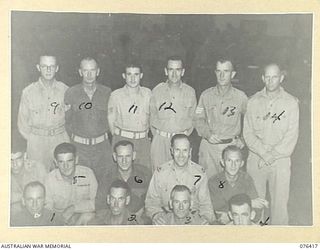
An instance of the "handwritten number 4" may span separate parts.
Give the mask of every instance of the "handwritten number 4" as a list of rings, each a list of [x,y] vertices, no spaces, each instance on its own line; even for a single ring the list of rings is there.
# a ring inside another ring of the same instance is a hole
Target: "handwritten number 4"
[[[201,176],[199,175],[195,175],[196,179],[197,178],[195,182],[194,183],[195,186],[199,180],[200,182]]]

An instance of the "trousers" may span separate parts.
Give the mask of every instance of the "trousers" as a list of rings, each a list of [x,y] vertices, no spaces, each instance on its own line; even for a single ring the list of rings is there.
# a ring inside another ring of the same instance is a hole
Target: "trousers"
[[[269,184],[269,189],[271,200],[271,216],[270,220],[272,225],[288,225],[288,211],[287,206],[289,198],[290,185],[291,169],[291,162],[290,158],[282,158],[277,160],[270,166],[262,166],[261,158],[257,155],[251,152],[249,152],[247,163],[247,170],[250,176],[253,178],[259,197],[264,198],[266,197],[267,183]]]

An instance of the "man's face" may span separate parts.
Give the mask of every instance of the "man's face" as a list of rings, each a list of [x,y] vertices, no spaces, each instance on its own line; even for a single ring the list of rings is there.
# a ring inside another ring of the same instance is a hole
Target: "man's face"
[[[39,64],[37,64],[37,68],[42,78],[47,81],[50,81],[54,79],[55,75],[58,71],[59,68],[56,62],[56,58],[52,56],[41,56],[40,59]]]
[[[215,71],[217,79],[218,84],[221,86],[227,86],[231,84],[231,80],[232,80],[236,73],[237,72],[233,71],[233,67],[231,63],[232,62],[227,61],[222,63],[218,61],[216,65],[216,69]]]
[[[251,225],[251,211],[250,207],[246,202],[245,204],[238,206],[240,205],[232,205],[231,208],[231,217],[232,215],[234,225]]]
[[[186,167],[191,156],[191,151],[190,144],[188,140],[184,138],[180,138],[182,139],[177,139],[175,140],[172,148],[171,147],[172,156],[173,154],[173,159],[175,163],[178,167]]]
[[[168,78],[168,81],[171,83],[176,83],[180,82],[181,79],[184,74],[184,70],[185,71],[182,65],[182,61],[180,60],[169,60],[166,68],[165,69],[165,74]]]
[[[122,74],[123,79],[125,79],[127,86],[132,87],[130,88],[135,88],[140,85],[140,80],[142,79],[143,75],[144,74],[140,72],[140,68],[136,67],[128,67],[130,68],[126,68],[126,72]]]
[[[117,163],[118,167],[123,171],[129,171],[132,167],[133,162],[135,158],[135,153],[133,150],[131,145],[127,145],[125,146],[118,146],[115,153],[113,155],[114,159]]]
[[[44,206],[45,200],[45,193],[42,187],[40,186],[37,186],[33,187],[28,187],[28,189],[26,191],[22,201],[26,208],[29,213],[34,216],[36,214],[41,214],[42,211]]]
[[[281,72],[279,67],[276,65],[270,65],[265,68],[265,72],[263,76],[262,77],[263,82],[265,83],[266,89],[269,92],[277,92],[280,88],[282,82],[284,78],[284,77]]]
[[[95,83],[98,76],[100,72],[100,70],[97,65],[97,63],[93,60],[83,60],[81,63],[79,71],[80,76],[83,78],[83,82],[87,84],[91,84]]]
[[[226,174],[232,177],[236,176],[238,174],[239,170],[243,165],[244,163],[239,152],[235,151],[228,151],[227,153],[226,151],[223,161],[224,165]]]
[[[108,195],[107,199],[107,203],[109,204],[111,212],[115,216],[119,215],[123,213],[126,207],[129,203],[129,199],[127,195],[126,190],[122,188],[111,188],[110,194]]]
[[[180,192],[175,192],[173,196],[171,201],[172,203],[172,208],[174,215],[180,219],[186,218],[188,215],[190,210],[191,204],[191,199],[190,194],[186,191],[178,191]]]
[[[73,153],[61,153],[63,154],[58,154],[56,159],[55,160],[57,166],[60,172],[63,177],[69,178],[73,177],[75,171],[76,163],[76,159]]]
[[[16,175],[20,173],[22,170],[24,166],[24,153],[22,152],[11,153],[11,173]]]

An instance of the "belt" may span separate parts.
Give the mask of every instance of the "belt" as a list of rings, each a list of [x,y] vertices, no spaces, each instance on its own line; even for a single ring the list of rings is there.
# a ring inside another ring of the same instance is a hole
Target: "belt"
[[[121,128],[115,127],[114,133],[117,135],[128,138],[133,139],[141,139],[146,137],[147,135],[147,131],[141,132],[135,132],[119,129]]]
[[[73,141],[81,144],[90,145],[95,145],[100,143],[108,139],[108,134],[106,133],[98,137],[94,138],[86,138],[78,136],[74,134],[71,135],[71,137]]]
[[[34,135],[49,136],[54,136],[62,133],[66,131],[65,130],[64,124],[58,127],[54,128],[43,128],[31,127],[31,133],[36,134]]]
[[[238,139],[239,137],[240,136],[236,136],[232,138],[220,139],[221,142],[215,144],[227,144],[231,143],[234,139]]]
[[[165,137],[170,138],[176,134],[183,134],[187,135],[187,130],[183,131],[184,132],[172,133],[163,131],[156,129],[155,129],[157,134],[159,134],[161,136]]]

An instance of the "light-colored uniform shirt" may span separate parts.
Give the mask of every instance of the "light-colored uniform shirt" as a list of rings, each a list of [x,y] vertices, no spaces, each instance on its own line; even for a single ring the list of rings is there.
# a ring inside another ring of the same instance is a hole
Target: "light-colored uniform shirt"
[[[20,202],[23,194],[24,187],[29,183],[34,181],[38,181],[44,184],[44,181],[47,175],[47,173],[44,165],[40,163],[33,160],[28,159],[24,159],[24,166],[19,175],[16,175],[11,173],[11,203]]]
[[[233,87],[232,87],[223,95],[220,94],[217,86],[210,88],[206,90],[201,94],[197,108],[196,108],[194,120],[195,122],[195,126],[199,135],[207,139],[213,134],[217,135],[221,139],[225,139],[232,138],[239,135],[241,131],[241,114],[245,114],[247,102],[247,97],[245,93]]]
[[[199,210],[200,214],[210,220],[212,219],[213,211],[209,193],[207,177],[203,168],[199,165],[189,160],[188,166],[185,167],[182,172],[178,171],[176,166],[174,164],[173,159],[158,168],[154,173],[150,183],[145,202],[146,214],[151,218],[157,213],[165,210],[169,212],[168,203],[170,199],[170,193],[175,185],[185,185],[191,190],[193,203],[192,210]]]
[[[90,168],[78,165],[77,164],[72,182],[65,181],[61,175],[59,169],[55,169],[49,173],[45,183],[46,189],[46,205],[48,209],[56,211],[61,212],[68,207],[74,204],[75,208],[75,213],[91,212],[95,210],[95,200],[97,189],[97,181],[92,170]]]
[[[22,93],[18,116],[18,127],[20,132],[24,137],[24,138],[28,139],[30,133],[32,133],[32,129],[54,129],[65,125],[65,115],[64,94],[69,87],[63,83],[59,81],[54,80],[53,84],[50,88],[45,87],[40,78],[38,81],[31,84],[24,89]]]
[[[155,128],[159,130],[171,133],[181,133],[187,130],[186,134],[190,135],[193,130],[192,118],[197,104],[196,98],[195,91],[192,87],[186,84],[181,82],[178,90],[169,87],[169,82],[162,82],[153,89],[150,103],[151,127],[152,131]]]
[[[299,111],[298,100],[287,92],[281,87],[279,95],[273,99],[271,99],[267,96],[265,88],[251,97],[248,103],[247,110],[244,121],[244,128],[243,132],[244,138],[250,150],[262,157],[269,152],[272,152],[276,159],[285,158],[290,157],[297,142],[299,129]]]
[[[207,220],[200,215],[198,211],[194,210],[195,211],[190,211],[189,215],[182,219],[175,218],[173,212],[165,213],[161,213],[158,218],[160,217],[165,221],[165,225],[207,225],[209,224]]]
[[[125,85],[124,87],[116,90],[112,92],[109,100],[108,107],[108,119],[110,127],[114,134],[114,127],[117,127],[121,129],[136,132],[143,132],[149,130],[149,119],[150,115],[149,108],[151,94],[151,90],[142,86],[138,86],[138,94],[129,93],[128,87]]]

